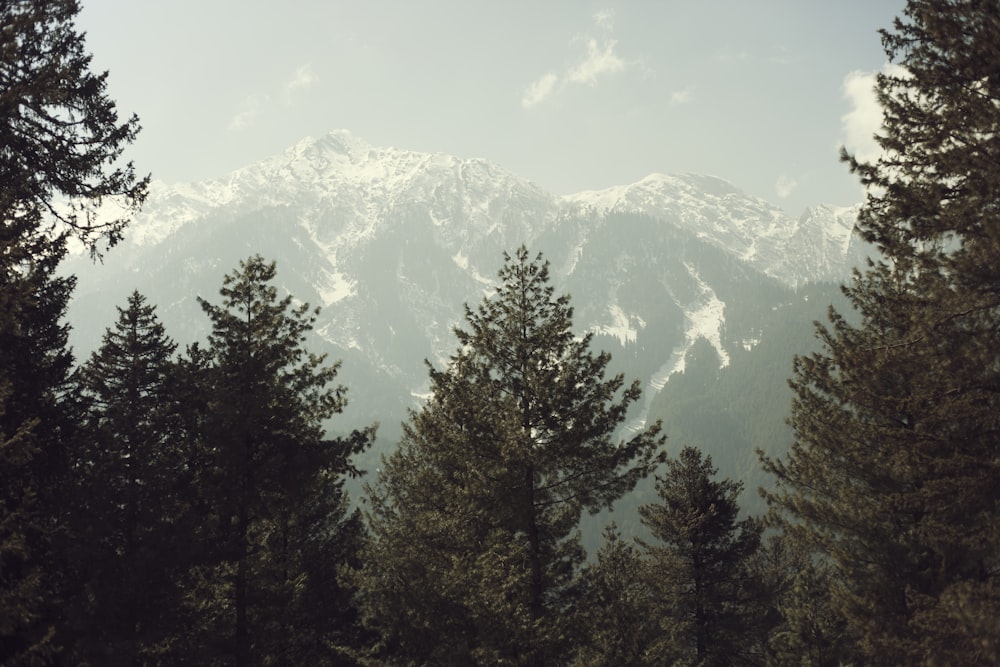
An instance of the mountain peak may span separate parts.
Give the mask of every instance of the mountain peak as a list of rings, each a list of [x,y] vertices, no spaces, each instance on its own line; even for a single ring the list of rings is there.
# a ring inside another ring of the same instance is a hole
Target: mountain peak
[[[288,159],[323,160],[341,160],[345,159],[352,164],[369,159],[373,149],[371,145],[346,130],[334,130],[318,138],[307,137],[300,141],[284,153],[281,157]]]
[[[851,233],[856,210],[817,206],[796,221],[771,203],[745,193],[723,178],[695,173],[652,173],[634,183],[557,197],[483,158],[465,159],[442,153],[425,153],[373,146],[347,130],[335,130],[321,136],[305,138],[278,155],[237,170],[218,180],[168,186],[154,183],[146,207],[129,228],[129,238],[138,245],[156,244],[182,227],[224,210],[229,217],[267,208],[292,207],[316,239],[331,252],[340,238],[360,238],[396,221],[406,212],[410,219],[428,220],[450,251],[459,252],[464,239],[498,234],[514,245],[541,234],[555,222],[576,217],[589,220],[617,213],[642,215],[686,231],[792,286],[810,279],[837,279],[844,273],[843,262],[857,250]]]

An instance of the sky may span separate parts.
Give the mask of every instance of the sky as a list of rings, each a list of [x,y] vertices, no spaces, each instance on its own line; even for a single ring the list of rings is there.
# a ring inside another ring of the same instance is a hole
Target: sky
[[[78,22],[97,71],[109,71],[108,90],[122,114],[137,113],[144,129],[126,155],[141,172],[170,183],[222,177],[236,169],[277,154],[301,140],[343,129],[376,146],[489,160],[557,195],[633,183],[652,173],[697,173],[717,176],[796,215],[817,204],[848,205],[862,201],[860,185],[837,156],[841,144],[862,156],[874,156],[872,138],[881,116],[870,87],[874,73],[888,65],[877,31],[902,11],[904,0],[668,0],[593,2],[574,0],[484,2],[473,0],[290,0],[280,3],[269,0],[83,0]]]

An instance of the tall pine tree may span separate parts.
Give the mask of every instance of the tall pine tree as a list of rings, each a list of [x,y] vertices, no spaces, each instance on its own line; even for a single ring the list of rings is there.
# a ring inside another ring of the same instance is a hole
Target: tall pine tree
[[[869,192],[857,226],[861,235],[880,249],[881,255],[844,290],[862,319],[856,327],[832,311],[829,326],[818,329],[824,350],[795,361],[793,419],[795,442],[787,458],[767,464],[780,483],[770,502],[787,517],[787,530],[830,560],[833,603],[872,664],[993,664],[1000,659],[996,624],[983,620],[1000,618],[1000,455],[1000,221],[996,204],[1000,195],[1000,4],[977,0],[909,0],[904,13],[882,36],[887,55],[900,69],[877,77],[876,92],[884,109],[883,126],[876,138],[884,151],[877,161],[866,164],[844,155]]]
[[[157,318],[154,307],[138,292],[133,292],[114,326],[106,331],[101,346],[79,370],[75,378],[81,400],[81,432],[72,455],[72,479],[77,488],[77,502],[70,510],[72,535],[84,585],[79,595],[76,659],[82,662],[136,664],[164,650],[170,633],[176,625],[179,605],[177,583],[189,537],[178,533],[192,481],[178,402],[173,390],[173,354],[176,347]]]
[[[658,424],[624,442],[613,437],[640,391],[637,383],[625,387],[623,376],[604,378],[610,355],[590,353],[590,337],[576,338],[571,329],[572,312],[567,295],[555,298],[546,263],[522,247],[505,261],[496,293],[474,310],[466,308],[466,328],[455,328],[460,347],[445,370],[430,369],[432,397],[423,409],[411,415],[400,449],[384,462],[376,485],[370,489],[372,541],[366,553],[364,582],[369,621],[382,632],[385,652],[396,661],[439,664],[551,664],[567,652],[573,576],[584,555],[574,532],[583,512],[608,507],[655,466],[661,441]]]
[[[64,568],[58,555],[63,502],[58,475],[64,471],[67,422],[59,416],[58,403],[71,363],[61,322],[73,279],[55,277],[55,269],[65,252],[67,238],[74,237],[96,251],[102,239],[112,246],[145,196],[147,180],[137,179],[131,165],[117,162],[140,128],[135,117],[120,123],[114,102],[105,95],[106,76],[92,73],[82,37],[73,24],[80,7],[74,0],[5,0],[0,3],[0,364],[0,481],[5,497],[0,506],[0,581],[7,596],[0,621],[0,663],[48,661],[60,639],[53,639]],[[119,202],[121,217],[97,220],[93,214],[107,198]]]
[[[331,542],[339,533],[350,538],[356,530],[344,512],[342,476],[357,472],[349,458],[369,446],[373,436],[373,428],[334,440],[325,435],[324,423],[344,408],[346,388],[333,384],[339,365],[306,350],[306,338],[318,312],[305,304],[293,306],[293,296],[277,297],[275,264],[256,255],[241,263],[238,270],[224,278],[221,306],[199,300],[213,324],[202,382],[203,399],[207,402],[202,443],[208,455],[209,469],[201,472],[201,484],[207,496],[215,532],[205,536],[220,547],[203,583],[206,598],[218,596],[208,610],[209,624],[203,628],[208,653],[215,634],[224,638],[217,650],[237,665],[322,663],[334,660],[339,648],[329,645],[340,628],[328,628],[330,617],[350,619],[342,607],[350,603],[350,596],[327,579],[331,574],[312,559],[335,556]],[[316,592],[321,585],[326,593],[339,592],[340,598],[325,599]],[[316,552],[315,545],[327,545],[326,554]],[[317,628],[328,634],[316,638]]]
[[[650,579],[659,598],[658,611],[662,630],[654,651],[666,662],[676,661],[701,667],[755,664],[753,636],[756,630],[756,591],[751,573],[751,560],[760,546],[761,525],[753,519],[738,520],[740,483],[726,479],[719,481],[713,479],[717,471],[712,465],[711,457],[692,447],[685,447],[676,459],[669,459],[667,472],[655,480],[660,502],[640,507],[640,517],[658,542],[646,545],[651,570]]]
[[[639,667],[666,664],[669,656],[658,653],[664,633],[658,617],[657,598],[648,575],[648,567],[636,545],[624,540],[613,523],[605,529],[602,545],[593,562],[584,567],[580,574],[580,600],[574,621],[584,630],[575,642],[572,664],[581,667],[615,667],[621,665]]]

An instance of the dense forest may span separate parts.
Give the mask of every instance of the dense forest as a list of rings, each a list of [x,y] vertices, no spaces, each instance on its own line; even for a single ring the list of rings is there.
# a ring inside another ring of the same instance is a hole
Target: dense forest
[[[337,382],[339,363],[311,352],[306,341],[319,311],[278,290],[276,264],[256,254],[230,270],[215,299],[198,299],[211,330],[206,340],[180,349],[145,296],[134,291],[89,358],[74,359],[64,318],[75,280],[57,271],[71,243],[84,245],[96,259],[114,250],[150,183],[122,158],[140,130],[136,116],[122,120],[75,27],[76,1],[0,0],[0,665],[1000,665],[1000,225],[996,203],[1000,198],[1000,4],[975,0],[914,0],[881,38],[895,69],[876,80],[884,117],[877,162],[842,157],[869,192],[856,231],[880,250],[815,328],[816,349],[799,351],[788,341],[767,341],[766,368],[733,360],[725,376],[789,372],[791,440],[784,455],[757,454],[772,482],[749,513],[739,499],[752,480],[720,475],[717,460],[773,437],[783,395],[736,395],[707,345],[693,347],[683,373],[653,403],[658,420],[635,432],[621,428],[641,393],[637,382],[607,372],[610,357],[573,332],[573,304],[551,286],[546,259],[522,246],[503,256],[495,293],[467,307],[446,367],[428,366],[431,398],[409,414],[400,440],[352,500],[346,489],[376,436],[377,426],[331,436],[350,391]],[[581,538],[581,521],[615,506],[632,497],[642,537],[609,523],[589,556]],[[665,450],[666,438],[712,440],[689,425],[696,414],[717,416],[719,442]],[[95,215],[109,201],[121,217]]]

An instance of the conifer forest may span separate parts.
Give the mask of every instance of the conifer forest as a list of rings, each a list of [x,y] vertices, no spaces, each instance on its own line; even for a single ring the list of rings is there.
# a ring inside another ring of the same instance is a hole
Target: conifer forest
[[[311,351],[308,341],[319,311],[281,288],[279,265],[258,253],[231,267],[212,298],[197,297],[210,335],[196,344],[175,341],[146,296],[133,291],[91,355],[75,358],[65,317],[76,280],[58,270],[71,247],[84,247],[97,262],[112,255],[147,195],[150,178],[127,155],[141,128],[138,117],[121,115],[76,26],[77,0],[0,0],[0,665],[689,665],[693,666],[1000,665],[1000,4],[992,0],[912,0],[880,37],[892,69],[879,74],[875,88],[884,111],[879,158],[869,162],[843,151],[841,160],[868,192],[854,231],[879,251],[842,289],[846,301],[815,326],[816,351],[793,358],[790,449],[758,455],[772,482],[758,492],[767,510],[754,514],[739,505],[745,482],[720,476],[712,457],[689,445],[667,451],[670,424],[625,428],[628,409],[644,398],[638,382],[607,370],[611,357],[574,331],[571,297],[555,291],[545,256],[523,245],[497,257],[497,290],[465,308],[447,365],[427,364],[430,394],[404,421],[401,438],[371,471],[357,462],[376,440],[378,428],[337,429],[352,390],[338,383],[339,361]],[[637,507],[638,535],[609,520],[595,548],[584,548],[580,521],[611,508],[645,482],[654,493]]]

